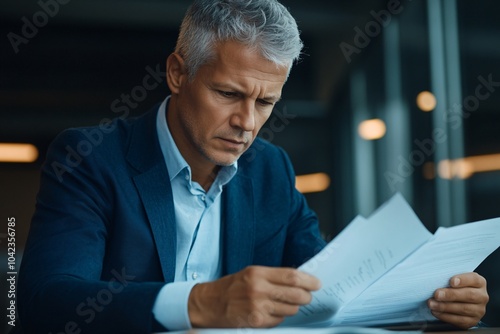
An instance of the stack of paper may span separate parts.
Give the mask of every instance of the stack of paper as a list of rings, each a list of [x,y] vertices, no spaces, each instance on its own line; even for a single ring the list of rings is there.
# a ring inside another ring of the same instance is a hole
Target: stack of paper
[[[226,329],[194,329],[190,331],[166,332],[163,334],[258,334],[262,333],[277,334],[416,334],[423,333],[420,331],[391,331],[380,329],[356,327],[339,327],[335,328],[312,329],[296,328],[283,328],[261,329],[248,328]]]
[[[368,218],[357,217],[333,240],[316,256],[303,265],[299,269],[317,277],[322,281],[322,289],[313,293],[313,301],[308,305],[301,307],[297,315],[287,318],[281,326],[323,326],[356,325],[366,326],[402,323],[416,323],[435,319],[426,306],[427,299],[431,297],[436,289],[448,286],[449,280],[453,275],[472,271],[490,254],[500,246],[500,218],[493,219],[446,228],[439,228],[434,235],[427,230],[401,195],[397,194]]]

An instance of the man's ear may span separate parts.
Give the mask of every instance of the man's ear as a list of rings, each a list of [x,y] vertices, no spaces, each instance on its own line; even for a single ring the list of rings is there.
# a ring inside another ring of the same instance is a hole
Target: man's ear
[[[185,70],[184,61],[180,55],[176,53],[171,53],[167,59],[166,66],[166,77],[168,86],[172,94],[178,94],[181,87],[185,80],[187,80],[187,75]]]

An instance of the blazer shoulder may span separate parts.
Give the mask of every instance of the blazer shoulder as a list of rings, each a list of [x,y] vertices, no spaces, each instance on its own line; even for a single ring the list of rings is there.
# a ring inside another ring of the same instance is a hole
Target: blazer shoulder
[[[119,118],[105,122],[101,122],[99,125],[87,127],[77,127],[64,130],[56,136],[50,145],[44,162],[45,170],[49,168],[60,173],[82,167],[92,161],[93,168],[103,167],[110,164],[124,164],[133,136],[136,131],[135,128],[139,128],[143,132],[154,140],[156,134],[155,129],[156,112],[150,111],[139,117],[125,119]],[[148,143],[142,147],[149,147],[153,146]],[[147,127],[148,131],[142,129]],[[145,137],[144,141],[149,141]]]
[[[116,118],[112,120],[104,119],[97,125],[93,126],[68,128],[59,133],[52,142],[50,147],[58,147],[63,146],[71,149],[82,155],[90,154],[92,152],[96,152],[100,150],[104,150],[112,145],[114,149],[118,146],[127,146],[135,127],[146,128],[151,131],[156,128],[156,113],[157,107],[140,116],[129,118]]]

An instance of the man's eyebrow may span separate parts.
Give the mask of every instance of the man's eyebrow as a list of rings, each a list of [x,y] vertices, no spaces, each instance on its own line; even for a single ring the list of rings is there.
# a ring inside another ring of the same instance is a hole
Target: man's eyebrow
[[[235,86],[225,83],[213,83],[212,85],[214,89],[218,89],[227,90],[240,94],[243,94],[242,90],[241,90]],[[278,103],[281,99],[281,95],[271,95],[260,98],[259,99],[259,100],[268,101],[274,103]]]

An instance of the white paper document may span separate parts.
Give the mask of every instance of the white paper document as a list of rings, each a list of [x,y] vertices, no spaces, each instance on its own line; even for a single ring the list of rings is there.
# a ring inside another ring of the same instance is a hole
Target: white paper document
[[[426,300],[431,297],[436,289],[449,286],[449,279],[456,274],[473,271],[485,258],[500,246],[500,218],[493,219],[446,228],[439,228],[434,235],[427,230],[401,195],[397,194],[368,218],[357,217],[333,240],[318,254],[298,269],[315,276],[321,280],[323,288],[313,293],[313,302],[302,307],[296,315],[286,319],[282,326],[343,326],[358,325],[365,326],[404,323],[414,323],[429,320],[436,320],[426,306]]]
[[[320,329],[300,328],[282,328],[260,329],[248,328],[226,329],[195,329],[188,331],[165,332],[164,334],[258,334],[262,333],[277,334],[419,334],[423,332],[419,331],[392,331],[374,328],[350,327],[337,327],[335,328],[324,328]],[[162,334],[161,332],[156,334]]]

